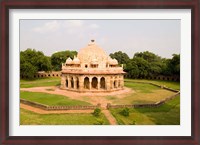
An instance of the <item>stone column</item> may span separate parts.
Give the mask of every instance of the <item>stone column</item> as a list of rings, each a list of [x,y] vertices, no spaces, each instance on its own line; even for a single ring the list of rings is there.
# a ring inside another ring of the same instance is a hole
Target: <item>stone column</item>
[[[77,89],[77,78],[75,77],[73,77],[74,85],[74,89]]]
[[[118,79],[115,79],[115,87],[118,88]]]
[[[66,84],[65,79],[65,78],[66,77],[62,76],[61,81],[61,88],[65,88],[65,82]]]
[[[121,79],[121,88],[125,87],[124,86],[124,76],[122,74]]]
[[[92,79],[93,78],[89,77],[89,90],[91,90],[92,86]]]
[[[106,90],[110,90],[111,89],[110,86],[110,77],[106,77],[105,80],[105,88]]]
[[[71,80],[69,76],[68,79],[68,88],[71,89]]]
[[[100,87],[100,77],[98,77],[97,79],[98,81],[97,88],[99,91]]]
[[[84,86],[84,79],[81,75],[81,77],[79,77],[79,90],[82,91]]]

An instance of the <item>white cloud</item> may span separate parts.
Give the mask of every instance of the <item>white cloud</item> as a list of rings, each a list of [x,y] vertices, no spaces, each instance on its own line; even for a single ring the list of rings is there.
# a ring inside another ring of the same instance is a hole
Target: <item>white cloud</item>
[[[88,26],[90,27],[88,28],[97,29],[99,28],[99,25],[95,24],[92,24]]]
[[[58,21],[54,20],[54,21],[47,22],[42,26],[33,28],[32,30],[35,32],[43,33],[48,32],[54,32],[60,28],[60,23]]]
[[[79,28],[83,27],[84,24],[82,20],[66,20],[68,21],[64,21],[63,25],[64,27],[73,29],[74,28]]]

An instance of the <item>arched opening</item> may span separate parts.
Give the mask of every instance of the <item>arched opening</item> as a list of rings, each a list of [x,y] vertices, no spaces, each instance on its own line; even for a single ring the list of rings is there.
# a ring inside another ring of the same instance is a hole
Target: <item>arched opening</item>
[[[105,89],[105,78],[103,76],[100,80],[100,88]]]
[[[95,88],[96,90],[98,82],[96,77],[93,77],[92,80],[92,88]]]
[[[87,77],[85,78],[84,79],[84,87],[85,89],[89,89],[89,78]]]
[[[77,76],[77,82],[76,86],[77,84],[77,89],[79,89],[79,80]]]
[[[68,89],[68,78],[66,81],[66,86]]]
[[[114,84],[114,88],[117,88],[116,84],[117,84],[115,80],[113,86]]]
[[[74,81],[72,76],[71,81],[71,88],[74,88]]]

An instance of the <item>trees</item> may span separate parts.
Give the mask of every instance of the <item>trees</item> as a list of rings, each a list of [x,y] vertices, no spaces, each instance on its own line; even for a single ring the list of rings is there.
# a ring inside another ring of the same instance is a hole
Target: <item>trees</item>
[[[45,56],[42,51],[37,51],[34,49],[30,49],[30,48],[28,49],[20,52],[20,76],[25,78],[29,78],[29,79],[33,78],[34,74],[39,71],[50,71],[51,69],[51,63],[49,57]]]
[[[164,62],[165,66],[162,70],[163,75],[176,75],[180,76],[180,54],[173,54],[172,57],[173,55],[172,59],[165,59]]]
[[[110,56],[110,57],[114,59],[115,58],[118,62],[120,64],[127,64],[127,63],[129,60],[129,56],[125,53],[121,52],[123,51],[119,51],[117,52],[113,53],[115,54],[111,53]]]
[[[61,70],[61,66],[63,62],[64,63],[68,57],[73,58],[75,54],[76,56],[77,54],[77,52],[76,51],[72,51],[66,50],[68,51],[63,51],[57,52],[53,54],[52,53],[51,59],[52,69],[56,71],[60,71]]]
[[[173,54],[173,58],[171,59],[162,58],[159,56],[151,52],[146,51],[144,52],[135,53],[134,57],[131,59],[129,59],[125,68],[125,70],[128,74],[128,77],[134,78],[138,78],[153,77],[159,75],[168,75],[166,76],[173,75],[180,75],[180,54]]]

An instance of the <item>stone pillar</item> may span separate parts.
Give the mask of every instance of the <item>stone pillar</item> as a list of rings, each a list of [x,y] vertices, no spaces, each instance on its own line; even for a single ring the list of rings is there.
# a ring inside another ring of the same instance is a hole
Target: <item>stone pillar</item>
[[[65,78],[66,77],[62,76],[61,81],[61,88],[66,88],[65,84],[66,84]]]
[[[111,89],[110,86],[110,77],[106,77],[105,80],[105,88],[106,90],[110,90]]]
[[[93,78],[89,77],[89,90],[91,90],[92,86],[92,79]]]
[[[82,91],[84,87],[84,79],[81,75],[81,77],[79,77],[79,90]]]
[[[98,77],[97,79],[98,81],[97,88],[99,91],[100,87],[100,77]]]
[[[115,79],[115,87],[118,88],[118,79]]]
[[[121,88],[125,87],[124,86],[124,76],[122,74],[121,79]]]
[[[69,76],[68,79],[68,88],[71,89],[71,80]]]
[[[77,78],[75,77],[73,77],[74,85],[74,89],[77,89]]]

